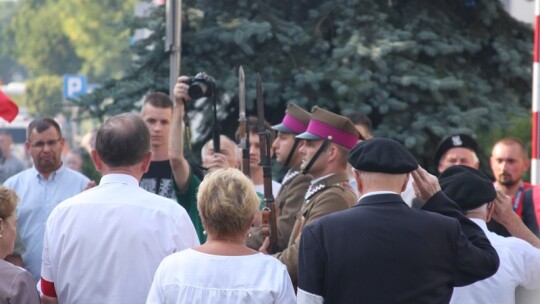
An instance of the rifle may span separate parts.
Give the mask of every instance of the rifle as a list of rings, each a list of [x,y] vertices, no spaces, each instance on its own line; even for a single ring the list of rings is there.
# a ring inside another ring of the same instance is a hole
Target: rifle
[[[242,160],[241,167],[243,174],[250,178],[249,149],[249,132],[247,123],[246,118],[246,113],[245,106],[246,108],[245,99],[245,78],[243,68],[241,65],[239,68],[239,126],[239,135],[240,147],[242,150]]]
[[[264,191],[264,207],[262,211],[262,220],[261,229],[263,237],[270,237],[270,242],[269,253],[274,253],[279,251],[277,244],[277,235],[276,216],[274,200],[272,189],[272,165],[271,154],[270,131],[266,129],[265,125],[264,112],[263,92],[262,81],[259,73],[257,73],[257,82],[256,86],[257,96],[258,130],[260,142],[260,161],[259,165],[263,167]]]

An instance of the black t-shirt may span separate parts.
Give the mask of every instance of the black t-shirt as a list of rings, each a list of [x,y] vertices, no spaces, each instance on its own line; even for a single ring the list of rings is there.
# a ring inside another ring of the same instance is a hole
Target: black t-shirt
[[[149,170],[143,176],[140,182],[140,187],[148,191],[159,195],[168,198],[175,199],[173,188],[172,169],[169,160],[162,161],[152,161],[150,165]]]

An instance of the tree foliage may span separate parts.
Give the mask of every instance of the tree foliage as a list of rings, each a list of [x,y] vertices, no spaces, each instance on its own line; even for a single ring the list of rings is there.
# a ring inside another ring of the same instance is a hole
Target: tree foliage
[[[11,21],[11,25],[8,29],[8,33],[11,38],[15,42],[11,49],[11,53],[20,63],[26,67],[31,75],[35,77],[46,75],[61,75],[65,73],[78,71],[82,63],[80,58],[76,54],[73,46],[67,37],[62,31],[62,20],[57,16],[61,6],[56,2],[50,2],[46,5],[42,5],[41,1],[24,1],[17,13]]]
[[[130,39],[129,29],[121,26],[122,20],[129,16],[133,15],[135,0],[122,1],[116,0],[73,1],[68,0],[28,0],[22,1],[17,13],[12,19],[6,33],[15,41],[10,53],[31,72],[32,76],[49,75],[61,75],[67,73],[81,73],[93,80],[120,76],[124,65],[128,64],[130,59],[123,52],[129,47]]]
[[[0,81],[4,83],[11,82],[12,77],[17,74],[22,75],[24,72],[23,68],[19,65],[17,63],[11,56],[7,55],[9,51],[9,47],[15,43],[13,38],[3,34],[3,30],[0,30]],[[13,2],[6,2],[2,3],[0,0],[0,29],[3,29],[2,25],[9,23],[11,19],[15,14],[17,10],[17,5]]]
[[[2,18],[2,24],[7,24],[0,36],[0,41],[8,41],[2,44],[3,53],[11,56],[2,58],[2,70],[6,72],[18,68],[13,63],[13,59],[25,67],[31,77],[38,77],[29,84],[42,84],[42,79],[67,74],[84,74],[92,83],[98,81],[121,76],[131,59],[125,52],[130,45],[130,29],[122,24],[122,20],[133,15],[135,0],[121,1],[115,0],[76,1],[66,0],[27,0],[19,2],[18,7],[10,7],[13,14]],[[58,102],[62,100],[62,95],[58,100],[52,101],[47,94],[43,99],[28,95],[29,113],[33,115],[42,115],[42,112],[33,112],[39,109],[57,109],[66,113],[71,109],[57,108]],[[61,81],[60,87],[47,89],[51,94],[53,90],[61,91]],[[30,88],[29,92],[39,91],[44,88]],[[37,104],[50,102],[53,104]]]
[[[67,113],[67,108],[64,107],[62,93],[62,78],[57,76],[40,76],[42,77],[35,78],[26,82],[27,90],[22,104],[27,107],[29,113],[33,113],[37,116],[49,116],[53,117],[60,113]]]
[[[264,82],[267,119],[274,124],[281,119],[286,103],[295,102],[308,109],[316,104],[342,114],[353,111],[364,111],[374,122],[376,136],[395,138],[403,143],[427,165],[439,140],[450,133],[459,132],[471,133],[505,123],[510,116],[527,114],[531,96],[532,29],[508,16],[498,1],[409,0],[403,1],[333,0],[259,1],[233,0],[220,1],[188,0],[184,2],[182,74],[194,75],[197,71],[205,71],[216,78],[221,101],[220,113],[225,133],[231,135],[236,125],[237,113],[237,68],[242,64],[246,72],[248,108],[254,114],[255,74],[259,71]],[[146,19],[155,35],[136,44],[133,64],[123,80],[107,82],[102,89],[82,101],[99,116],[135,108],[138,100],[149,90],[167,91],[168,75],[168,58],[163,48],[164,22],[163,8],[158,8],[155,14],[162,17]],[[203,115],[200,131],[203,139],[209,137],[210,117]],[[210,103],[198,102],[191,113],[208,113]],[[131,24],[140,26],[144,21],[140,20]]]

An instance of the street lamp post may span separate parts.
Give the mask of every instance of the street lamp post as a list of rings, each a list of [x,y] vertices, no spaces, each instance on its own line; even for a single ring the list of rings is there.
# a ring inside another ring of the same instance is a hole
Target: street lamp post
[[[167,0],[166,5],[166,48],[170,53],[170,76],[169,93],[170,97],[174,102],[174,88],[176,81],[180,74],[181,54],[181,16],[182,0]]]

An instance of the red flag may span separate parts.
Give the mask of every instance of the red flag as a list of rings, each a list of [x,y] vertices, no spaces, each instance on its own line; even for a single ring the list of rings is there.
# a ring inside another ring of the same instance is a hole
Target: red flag
[[[17,105],[7,96],[1,91],[0,92],[0,117],[8,121],[8,122],[12,122],[18,114],[19,110]]]

